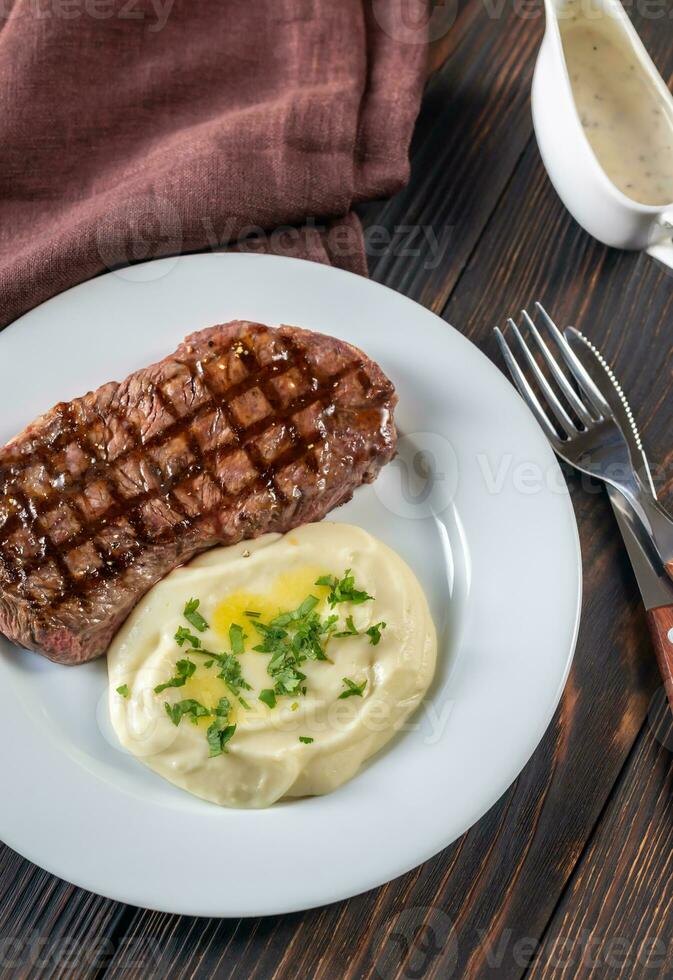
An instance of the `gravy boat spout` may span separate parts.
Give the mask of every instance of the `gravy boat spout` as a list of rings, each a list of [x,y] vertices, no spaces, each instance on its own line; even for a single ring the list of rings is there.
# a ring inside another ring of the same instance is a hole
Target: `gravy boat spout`
[[[653,63],[619,0],[545,0],[546,30],[536,63],[532,91],[533,124],[542,159],[557,193],[574,218],[593,236],[609,246],[646,251],[673,268],[673,141],[668,140],[668,128],[673,136],[673,98]],[[598,59],[619,56],[620,71],[613,75],[616,83],[632,86],[626,93],[633,119],[637,119],[637,129],[631,142],[610,131],[607,136],[615,140],[615,146],[631,146],[636,167],[642,168],[642,180],[650,179],[649,195],[657,203],[641,203],[627,195],[630,185],[647,197],[642,185],[620,174],[621,189],[606,172],[607,156],[600,160],[596,140],[606,137],[619,114],[613,111],[618,91],[598,91],[610,74],[607,60],[603,66]],[[597,64],[586,69],[597,89],[583,94],[583,109],[577,101],[580,74],[574,61],[572,81],[569,66],[570,40],[578,26],[588,32],[599,30],[605,33],[606,44],[581,41]],[[670,167],[670,175],[649,172],[649,142],[656,137],[657,167]],[[638,87],[647,97],[641,114]]]

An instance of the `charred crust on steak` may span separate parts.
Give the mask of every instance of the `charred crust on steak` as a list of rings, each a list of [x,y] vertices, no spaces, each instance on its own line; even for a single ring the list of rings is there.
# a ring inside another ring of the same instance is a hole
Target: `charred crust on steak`
[[[167,359],[45,413],[0,451],[0,631],[15,642],[63,663],[79,663],[103,654],[115,632],[142,595],[171,570],[205,549],[322,519],[333,508],[349,499],[358,485],[371,481],[396,452],[395,388],[378,366],[355,347],[332,338],[288,325],[274,329],[244,320],[192,333]]]

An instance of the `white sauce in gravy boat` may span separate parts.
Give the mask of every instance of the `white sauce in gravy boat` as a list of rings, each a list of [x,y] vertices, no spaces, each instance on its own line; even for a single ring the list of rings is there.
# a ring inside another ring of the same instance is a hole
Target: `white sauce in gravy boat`
[[[534,75],[532,101],[535,131],[543,160],[557,192],[574,217],[590,234],[609,245],[623,248],[648,249],[658,258],[673,266],[673,99],[618,0],[545,0],[547,24]]]

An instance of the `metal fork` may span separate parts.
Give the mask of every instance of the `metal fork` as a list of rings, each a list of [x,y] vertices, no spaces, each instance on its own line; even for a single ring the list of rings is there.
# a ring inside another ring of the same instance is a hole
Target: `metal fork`
[[[536,303],[544,330],[561,357],[556,356],[529,314],[523,309],[522,315],[529,342],[512,318],[507,321],[523,360],[543,397],[544,405],[530,383],[520,363],[500,329],[495,327],[497,340],[513,381],[545,433],[558,456],[577,469],[614,487],[625,497],[641,521],[669,575],[673,579],[673,522],[638,474],[626,437],[608,402],[590,376],[561,332],[540,304]],[[554,385],[540,367],[534,353],[539,354],[549,370]]]

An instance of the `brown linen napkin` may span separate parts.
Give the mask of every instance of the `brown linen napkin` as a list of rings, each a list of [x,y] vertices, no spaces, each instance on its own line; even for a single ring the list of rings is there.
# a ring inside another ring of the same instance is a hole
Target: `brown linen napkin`
[[[367,0],[0,0],[0,327],[46,299],[79,282],[127,262],[182,252],[219,248],[246,239],[242,247],[302,256],[366,273],[361,227],[350,209],[357,202],[394,193],[408,178],[408,146],[425,78],[426,45],[398,40]]]

